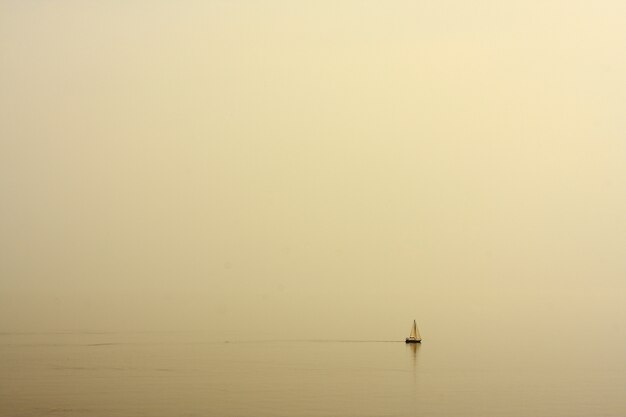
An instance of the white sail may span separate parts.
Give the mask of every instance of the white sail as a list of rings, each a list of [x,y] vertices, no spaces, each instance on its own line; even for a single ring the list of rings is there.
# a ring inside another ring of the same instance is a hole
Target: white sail
[[[416,321],[414,320],[413,326],[410,334],[409,339],[414,340],[421,340],[421,337],[417,328]]]

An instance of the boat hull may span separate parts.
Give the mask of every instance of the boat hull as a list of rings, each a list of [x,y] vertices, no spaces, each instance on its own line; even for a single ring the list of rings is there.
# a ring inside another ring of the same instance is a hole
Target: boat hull
[[[408,337],[405,341],[405,343],[421,343],[421,340],[412,339],[408,339]]]

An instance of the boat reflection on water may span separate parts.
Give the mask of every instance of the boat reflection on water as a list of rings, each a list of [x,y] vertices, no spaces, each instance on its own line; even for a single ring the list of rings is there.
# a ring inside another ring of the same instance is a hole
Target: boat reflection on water
[[[417,358],[419,349],[421,348],[421,344],[417,344],[414,343],[410,344],[406,344],[407,352],[408,350],[412,358],[413,366],[415,369],[417,362]]]
[[[418,353],[421,347],[421,344],[415,343],[405,344],[408,353],[412,362],[412,369],[414,382],[418,381],[417,380],[417,371]]]

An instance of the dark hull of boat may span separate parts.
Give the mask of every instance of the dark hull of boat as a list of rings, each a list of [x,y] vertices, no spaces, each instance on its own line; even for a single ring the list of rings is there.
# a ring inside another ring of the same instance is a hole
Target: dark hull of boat
[[[421,343],[421,340],[416,340],[408,339],[408,337],[405,341],[405,343]]]

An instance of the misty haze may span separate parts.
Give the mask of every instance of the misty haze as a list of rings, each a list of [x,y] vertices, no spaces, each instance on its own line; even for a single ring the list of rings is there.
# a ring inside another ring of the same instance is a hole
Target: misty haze
[[[626,19],[624,2],[512,1],[234,1],[36,2],[6,0],[0,3],[0,416],[351,416],[626,416]],[[423,343],[406,343],[415,321]]]

